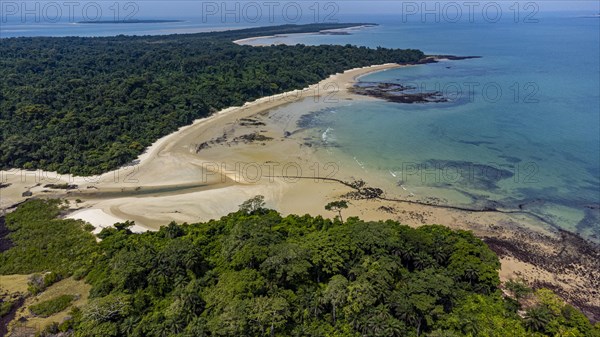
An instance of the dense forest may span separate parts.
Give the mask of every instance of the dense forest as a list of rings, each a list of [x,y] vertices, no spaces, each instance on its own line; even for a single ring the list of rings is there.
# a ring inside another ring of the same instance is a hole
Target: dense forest
[[[600,336],[600,325],[593,326],[582,313],[563,302],[549,290],[529,288],[521,281],[509,281],[500,287],[498,258],[483,242],[466,231],[455,231],[436,225],[411,228],[392,221],[368,223],[352,217],[344,222],[317,217],[292,215],[284,217],[272,210],[265,209],[258,198],[242,204],[239,211],[206,223],[177,225],[172,223],[158,231],[136,234],[129,231],[130,221],[100,231],[101,242],[96,243],[88,225],[80,221],[55,218],[63,211],[60,201],[31,200],[5,217],[14,247],[0,254],[0,274],[46,272],[43,276],[31,277],[30,292],[38,293],[51,283],[71,275],[92,284],[89,303],[81,307],[72,307],[67,320],[49,325],[42,335],[53,336],[62,331],[77,336],[336,336],[504,336]],[[72,297],[61,296],[38,304],[30,310],[49,314],[69,307]],[[38,257],[40,248],[51,258]]]
[[[84,175],[98,174],[130,162],[155,140],[198,118],[207,116],[216,111],[264,96],[305,87],[338,72],[355,67],[394,62],[407,63],[417,62],[425,56],[421,51],[347,46],[286,46],[254,47],[237,45],[230,41],[251,36],[285,33],[315,32],[323,29],[342,28],[358,24],[314,24],[301,26],[290,25],[221,32],[162,36],[72,37],[8,38],[0,42],[0,169],[16,168],[39,169]]]

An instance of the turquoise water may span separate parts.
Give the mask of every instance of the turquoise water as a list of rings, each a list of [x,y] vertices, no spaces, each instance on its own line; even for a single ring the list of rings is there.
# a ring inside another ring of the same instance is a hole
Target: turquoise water
[[[299,36],[271,39],[279,42],[314,44],[329,43],[408,48],[419,48],[429,54],[479,55],[483,58],[410,67],[386,71],[363,77],[362,81],[389,82],[413,85],[423,91],[439,90],[453,100],[449,103],[403,104],[378,101],[357,102],[326,109],[316,116],[315,133],[324,135],[327,159],[358,167],[383,181],[386,192],[408,198],[437,201],[442,203],[520,209],[534,212],[562,227],[593,238],[599,237],[598,208],[600,201],[600,20],[567,15],[547,14],[534,24],[517,24],[509,20],[492,24],[396,23],[392,21],[345,36]]]
[[[452,102],[408,105],[379,101],[356,101],[312,107],[322,112],[313,116],[312,135],[320,155],[353,170],[367,173],[363,177],[392,195],[408,199],[456,205],[521,209],[536,213],[559,226],[591,238],[600,239],[599,209],[600,191],[600,18],[584,18],[573,12],[564,14],[542,12],[537,15],[538,23],[515,23],[508,17],[496,23],[402,22],[399,16],[353,17],[342,21],[377,22],[380,26],[355,31],[350,35],[301,35],[260,40],[256,43],[353,44],[376,47],[418,48],[430,54],[478,55],[482,58],[402,68],[365,76],[360,80],[410,84],[422,91],[440,90],[450,98]],[[46,35],[55,36],[71,35],[90,36],[126,34],[166,34],[228,28],[227,23],[204,23],[196,18],[177,23],[125,25],[79,25],[67,22],[55,24],[3,24],[1,37]]]

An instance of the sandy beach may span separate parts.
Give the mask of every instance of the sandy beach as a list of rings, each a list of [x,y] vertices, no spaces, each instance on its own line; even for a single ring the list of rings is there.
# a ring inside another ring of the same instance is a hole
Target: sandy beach
[[[235,169],[237,162],[262,164],[270,160],[279,162],[300,159],[309,159],[306,151],[297,151],[298,139],[290,138],[283,142],[270,142],[268,148],[242,143],[232,149],[229,143],[217,140],[225,135],[230,141],[248,131],[243,125],[243,120],[256,115],[263,115],[270,110],[306,99],[320,100],[333,97],[337,100],[351,100],[353,96],[347,90],[360,75],[400,67],[394,63],[348,70],[303,89],[262,98],[239,107],[233,107],[222,110],[207,118],[200,119],[156,141],[132,164],[96,177],[76,177],[69,175],[60,175],[55,172],[14,170],[1,172],[3,182],[9,185],[0,190],[0,206],[6,208],[23,201],[29,197],[28,192],[33,196],[64,197],[74,200],[80,199],[71,218],[82,214],[83,209],[96,209],[102,212],[86,213],[83,219],[97,226],[104,226],[106,222],[117,219],[134,220],[142,227],[153,230],[171,221],[186,222],[210,220],[236,210],[239,204],[250,197],[259,194],[264,194],[272,207],[288,204],[281,197],[290,185],[296,188],[298,184],[286,184],[280,179],[246,179],[243,168]],[[272,138],[284,138],[284,131],[270,125],[264,125],[260,131]],[[197,148],[200,144],[216,140],[228,149],[216,147],[197,153]],[[48,188],[49,184],[70,184],[77,187],[70,189]],[[296,207],[296,211],[313,212],[314,208],[301,209]],[[266,177],[261,170],[260,175]]]
[[[98,230],[119,221],[130,220],[137,222],[134,231],[156,230],[172,221],[179,223],[207,221],[237,210],[242,202],[256,195],[264,195],[268,206],[284,214],[312,214],[332,218],[335,214],[323,208],[328,202],[345,198],[357,189],[343,183],[364,179],[367,185],[384,189],[362,173],[343,167],[332,168],[306,141],[306,132],[297,122],[307,111],[370,98],[353,95],[348,90],[361,75],[401,67],[395,63],[348,70],[301,90],[262,98],[239,107],[228,108],[194,123],[158,140],[132,164],[96,177],[74,177],[48,172],[15,170],[2,172],[2,182],[9,185],[0,190],[0,206],[6,208],[28,198],[27,190],[35,197],[67,198],[73,210],[68,217],[88,221]],[[600,319],[600,298],[593,293],[600,287],[600,255],[597,248],[571,234],[561,232],[526,214],[506,214],[498,212],[472,212],[379,198],[350,198],[350,208],[344,211],[344,217],[356,216],[373,221],[393,219],[412,226],[427,224],[441,224],[457,229],[471,230],[486,241],[501,258],[502,264],[501,276],[503,280],[520,277],[536,284],[552,288],[571,302]],[[72,184],[68,189],[57,189],[47,184]]]
[[[249,45],[257,47],[262,46],[267,46],[273,44],[277,45],[280,44],[286,44],[285,39],[290,37],[291,36],[300,36],[323,35],[350,34],[352,31],[360,30],[371,27],[373,27],[369,25],[359,25],[345,28],[329,29],[319,31],[321,32],[305,33],[297,33],[280,35],[276,35],[258,36],[235,40],[231,42],[241,45]],[[281,38],[285,40],[279,41],[275,41],[272,43],[256,43],[259,41],[267,39],[275,39],[277,38]]]

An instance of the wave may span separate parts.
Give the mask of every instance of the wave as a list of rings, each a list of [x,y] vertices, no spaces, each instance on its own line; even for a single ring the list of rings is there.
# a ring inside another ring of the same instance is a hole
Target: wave
[[[331,137],[331,136],[328,135],[329,132],[333,130],[333,128],[329,127],[323,132],[323,133],[321,137],[323,142],[326,144]]]
[[[358,165],[364,170],[365,170],[365,166],[363,162],[361,162],[355,157],[353,157],[353,158]]]

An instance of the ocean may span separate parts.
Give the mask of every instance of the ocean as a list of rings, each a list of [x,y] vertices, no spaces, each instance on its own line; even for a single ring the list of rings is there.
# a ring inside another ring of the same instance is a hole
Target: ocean
[[[256,44],[284,43],[321,44],[353,44],[374,47],[418,48],[429,54],[449,54],[482,58],[407,67],[361,77],[362,82],[385,82],[413,86],[417,92],[441,91],[451,101],[444,103],[404,104],[383,101],[345,102],[324,107],[313,117],[314,139],[321,139],[322,159],[362,171],[388,193],[405,199],[469,207],[528,211],[537,214],[557,226],[593,239],[600,239],[600,221],[598,216],[600,201],[600,20],[572,13],[539,13],[536,22],[514,22],[512,17],[495,22],[404,22],[396,16],[379,17],[380,26],[353,31],[351,35],[303,35],[256,40]]]
[[[405,199],[478,208],[487,207],[511,210],[524,210],[537,214],[557,226],[595,240],[600,240],[600,33],[600,19],[573,12],[540,12],[530,21],[523,12],[517,21],[513,15],[506,15],[498,20],[439,20],[413,17],[407,20],[399,15],[355,16],[356,21],[378,23],[376,27],[353,30],[350,35],[323,35],[313,34],[270,38],[253,41],[257,44],[285,43],[322,44],[352,44],[373,47],[418,48],[429,54],[477,56],[481,58],[406,67],[372,74],[361,78],[362,82],[385,82],[413,86],[415,91],[439,91],[450,100],[443,103],[405,104],[371,100],[357,100],[313,105],[309,132],[322,159],[356,171],[369,183],[373,182],[391,195]],[[246,25],[209,24],[187,19],[180,23],[122,24],[35,24],[3,23],[0,37],[29,36],[98,36],[124,34],[138,35],[180,33],[252,26]]]

